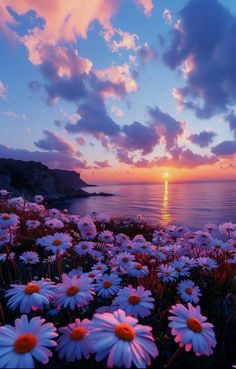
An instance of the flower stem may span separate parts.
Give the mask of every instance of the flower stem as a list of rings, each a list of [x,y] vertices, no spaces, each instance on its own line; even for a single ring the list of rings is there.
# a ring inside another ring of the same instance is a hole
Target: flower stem
[[[179,346],[179,347],[172,356],[168,362],[164,367],[165,369],[169,369],[173,364],[181,353],[182,353],[183,349],[183,347]]]

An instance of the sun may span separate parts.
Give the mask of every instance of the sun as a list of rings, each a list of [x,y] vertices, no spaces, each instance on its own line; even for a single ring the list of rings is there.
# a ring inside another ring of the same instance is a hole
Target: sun
[[[164,177],[167,178],[169,177],[169,172],[164,172]]]

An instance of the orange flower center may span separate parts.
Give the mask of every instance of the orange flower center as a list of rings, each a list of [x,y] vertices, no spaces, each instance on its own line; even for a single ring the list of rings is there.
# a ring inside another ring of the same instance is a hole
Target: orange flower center
[[[103,283],[103,288],[107,289],[111,287],[112,285],[112,281],[108,280]]]
[[[1,236],[0,241],[6,241],[7,239],[7,237],[2,237]]]
[[[76,286],[72,286],[68,288],[66,292],[67,296],[72,296],[76,295],[79,291],[79,288]]]
[[[137,265],[136,263],[135,269],[137,270],[141,270],[142,269],[142,265],[138,263]]]
[[[171,272],[167,271],[166,274],[168,276],[172,275],[171,274]]]
[[[5,220],[6,221],[10,219],[10,216],[8,214],[4,214],[3,216],[2,214],[2,220]]]
[[[130,295],[128,299],[128,300],[131,305],[135,305],[139,303],[140,301],[140,297],[136,294],[132,294],[134,295]]]
[[[126,257],[123,257],[122,260],[125,264],[126,263],[130,260]]]
[[[186,294],[191,295],[192,295],[192,288],[186,288],[185,290]]]
[[[40,288],[37,284],[33,283],[29,283],[25,288],[24,290],[25,294],[30,295],[32,295],[34,293],[39,293],[40,289]]]
[[[202,330],[202,326],[198,319],[191,317],[187,319],[187,325],[189,329],[196,333],[200,333]]]
[[[76,327],[76,328],[72,330],[74,331],[72,331],[70,336],[72,340],[78,341],[82,339],[83,339],[84,335],[85,337],[86,332],[85,328],[81,327]]]
[[[175,269],[178,273],[179,271],[180,273],[181,269],[180,267],[176,267]]]
[[[122,340],[126,341],[130,341],[134,339],[135,335],[135,331],[134,330],[129,324],[123,323],[119,323],[115,328],[115,335]]]
[[[51,243],[55,246],[60,246],[62,243],[62,241],[58,239],[56,239]]]
[[[88,246],[84,244],[80,247],[84,250],[87,249]]]
[[[26,333],[19,336],[16,340],[14,344],[14,349],[17,354],[24,354],[31,351],[36,345],[37,344],[37,340],[35,336],[34,335],[30,333]]]
[[[89,273],[88,276],[91,278],[95,278],[96,276],[97,275],[93,273]]]
[[[102,267],[101,266],[97,266],[96,269],[97,270],[102,270]]]

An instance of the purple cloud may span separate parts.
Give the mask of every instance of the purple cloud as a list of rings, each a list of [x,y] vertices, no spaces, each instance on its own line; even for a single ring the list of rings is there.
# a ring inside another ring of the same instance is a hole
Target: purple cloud
[[[125,139],[124,140],[123,145],[128,151],[142,150],[143,155],[147,154],[153,151],[154,147],[158,144],[160,139],[153,125],[145,125],[139,122],[134,122],[130,125],[124,125],[123,127],[123,131],[125,135]]]
[[[95,167],[94,165],[94,169],[102,169],[111,167],[108,161],[107,160],[101,161],[97,161],[99,160],[95,161],[94,160]]]
[[[223,141],[217,145],[213,147],[211,151],[215,154],[219,156],[229,156],[235,154],[236,154],[236,141],[232,141],[227,140]]]
[[[156,129],[159,136],[164,138],[166,145],[166,147],[168,150],[176,144],[179,136],[181,136],[184,132],[184,123],[176,120],[168,114],[161,111],[159,107],[154,107],[156,108],[148,108],[148,112],[151,119],[152,124]]]
[[[202,148],[207,147],[212,143],[214,138],[217,134],[215,132],[209,131],[202,131],[202,132],[194,134],[191,134],[188,138],[189,141],[201,147]]]
[[[233,111],[230,112],[230,113],[225,116],[225,122],[226,120],[229,124],[230,129],[234,134],[235,139],[236,137],[236,117]]]
[[[226,111],[230,106],[234,104],[236,96],[236,39],[235,35],[236,31],[236,19],[218,0],[191,0],[185,5],[180,14],[181,17],[177,27],[173,28],[172,33],[172,40],[171,44],[163,56],[165,62],[170,68],[175,69],[184,64],[184,71],[186,82],[185,86],[177,89],[182,97],[182,105],[186,108],[193,110],[199,118],[208,118],[218,113]]]
[[[43,131],[45,137],[42,139],[35,142],[34,143],[38,148],[49,151],[53,151],[64,152],[70,154],[75,154],[76,150],[72,143],[69,142],[65,140],[65,138],[59,135],[54,132],[46,130]]]

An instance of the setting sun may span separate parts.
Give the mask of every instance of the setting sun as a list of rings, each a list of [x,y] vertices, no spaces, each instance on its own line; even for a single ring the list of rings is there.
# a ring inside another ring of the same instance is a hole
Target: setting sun
[[[169,176],[169,172],[165,172],[164,175],[165,178],[168,178]]]

